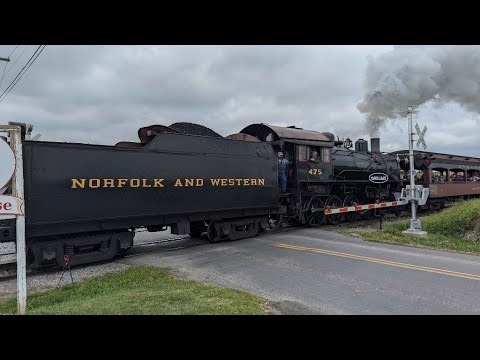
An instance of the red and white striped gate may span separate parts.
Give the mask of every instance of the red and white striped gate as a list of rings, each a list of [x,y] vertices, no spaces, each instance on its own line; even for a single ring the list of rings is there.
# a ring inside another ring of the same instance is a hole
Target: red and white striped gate
[[[408,204],[408,201],[402,200],[403,201],[383,202],[378,202],[373,204],[357,205],[347,207],[331,209],[327,208],[325,211],[325,215],[330,215],[334,214],[352,212],[366,210],[381,208],[393,207]]]

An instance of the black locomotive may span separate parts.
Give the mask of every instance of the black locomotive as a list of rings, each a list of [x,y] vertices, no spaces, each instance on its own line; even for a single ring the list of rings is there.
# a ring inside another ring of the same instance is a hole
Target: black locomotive
[[[325,216],[325,208],[339,208],[358,204],[373,203],[377,201],[395,201],[395,194],[400,192],[403,184],[400,180],[400,169],[397,157],[392,155],[380,152],[380,142],[379,138],[373,138],[371,151],[369,151],[367,141],[360,139],[355,142],[355,150],[351,149],[352,145],[350,140],[342,141],[335,141],[333,134],[305,130],[294,127],[280,127],[261,124],[254,124],[243,129],[241,133],[247,134],[261,141],[271,144],[276,152],[283,152],[291,164],[288,179],[287,194],[280,195],[280,202],[286,209],[280,213],[287,221],[305,224],[309,226],[318,226],[327,222],[333,224],[346,220],[353,220],[360,216],[367,217],[372,215],[374,211],[366,211],[362,213],[340,214]],[[382,174],[386,181],[380,184],[375,184],[370,181],[369,176],[376,173]]]
[[[257,235],[275,224],[289,221],[316,227],[328,221],[334,223],[345,220],[345,214],[325,216],[325,209],[384,200],[394,200],[394,193],[399,192],[402,186],[397,158],[392,155],[379,153],[379,139],[372,139],[372,149],[368,152],[368,143],[363,140],[356,141],[354,151],[347,142],[335,141],[333,134],[259,124],[247,126],[239,133],[223,138],[212,132],[204,137],[199,126],[181,127],[151,126],[139,129],[140,143],[121,142],[113,146],[23,140],[26,217],[27,261],[31,268],[63,265],[67,254],[72,265],[109,259],[132,248],[136,228],[145,227],[150,231],[161,231],[171,227],[172,233],[197,236],[206,231],[210,241],[233,240]],[[277,152],[282,151],[290,162],[287,193],[279,194]],[[15,240],[14,226],[7,221],[1,226],[2,242]],[[381,173],[389,177],[384,183],[376,185],[368,180],[371,173]]]

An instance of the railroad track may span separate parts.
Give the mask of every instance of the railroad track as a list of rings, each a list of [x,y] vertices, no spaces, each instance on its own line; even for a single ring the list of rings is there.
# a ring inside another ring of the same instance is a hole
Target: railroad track
[[[198,246],[210,244],[205,235],[197,238],[191,238],[187,235],[164,239],[140,242],[135,243],[133,247],[125,254],[119,257],[126,258],[152,253],[164,252],[178,250]],[[353,228],[369,226],[379,224],[380,220],[377,216],[376,218],[345,222],[333,225],[329,223],[318,228],[321,229],[331,231],[339,230],[347,228]],[[15,263],[3,265],[1,260],[4,255],[13,256],[15,255],[11,253],[9,254],[0,254],[0,282],[7,281],[16,278],[16,267]],[[259,235],[262,236],[279,233],[290,232],[300,229],[304,229],[306,227],[293,225],[289,225],[271,230]],[[27,269],[27,276],[41,275],[48,272],[57,271],[59,269],[37,270],[33,270]],[[399,216],[394,216],[382,219],[384,224],[396,219],[407,218],[410,216],[410,212],[404,212]],[[119,258],[116,258],[102,262],[93,263],[96,265],[110,262]],[[436,211],[424,211],[421,216],[423,216]],[[76,268],[83,267],[87,267],[93,264],[77,265]],[[148,232],[146,230],[141,230],[136,233]]]
[[[121,257],[129,257],[142,255],[148,253],[168,251],[176,250],[208,243],[208,240],[197,239],[193,239],[194,244],[185,244],[189,239],[190,243],[192,239],[188,235],[184,236],[174,237],[160,240],[140,242],[135,244],[125,255],[122,255],[111,260],[93,263],[96,265],[110,262]],[[16,264],[12,263],[3,265],[0,264],[0,282],[7,281],[16,278]],[[31,276],[40,275],[45,273],[58,271],[58,269],[53,269],[35,270],[27,269],[27,276]],[[83,267],[87,267],[94,264],[75,265],[75,268]],[[12,254],[1,254],[0,259],[5,255],[12,256]]]

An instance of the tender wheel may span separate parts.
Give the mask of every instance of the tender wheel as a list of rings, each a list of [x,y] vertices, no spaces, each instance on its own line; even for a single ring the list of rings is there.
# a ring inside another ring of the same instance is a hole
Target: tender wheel
[[[326,217],[324,211],[325,211],[325,207],[324,203],[321,198],[317,196],[313,196],[310,200],[307,200],[306,205],[307,203],[305,214],[305,219],[308,226],[312,227],[316,227],[324,224]]]
[[[283,214],[272,214],[268,216],[268,221],[267,225],[269,229],[274,230],[280,228],[282,224],[283,220]]]
[[[190,234],[188,234],[192,237],[199,237],[201,236],[203,232],[207,231],[207,227],[203,221],[199,221],[201,222],[192,222],[190,225]]]
[[[215,243],[221,241],[221,236],[219,232],[219,222],[217,221],[211,221],[207,229],[207,234],[208,238],[211,243]]]
[[[344,200],[343,202],[343,206],[345,207],[349,207],[354,206],[359,204],[358,198],[353,194],[349,194]],[[345,221],[349,222],[352,221],[357,221],[361,219],[360,213],[356,211],[354,212],[349,212],[344,214],[345,218]]]
[[[325,207],[328,207],[332,209],[336,208],[340,208],[343,207],[343,201],[337,196],[334,195],[329,197],[325,203]],[[344,214],[340,213],[338,214],[328,215],[327,218],[328,223],[334,225],[339,223],[345,220],[345,218]]]

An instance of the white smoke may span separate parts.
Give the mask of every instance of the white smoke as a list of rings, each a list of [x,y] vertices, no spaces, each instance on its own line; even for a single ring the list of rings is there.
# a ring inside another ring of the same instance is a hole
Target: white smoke
[[[438,106],[451,101],[461,105],[466,109],[475,113],[480,113],[480,46],[452,45],[444,46],[396,46],[391,52],[383,54],[375,58],[369,58],[367,67],[364,98],[357,106],[360,112],[366,115],[367,127],[371,135],[377,135],[379,129],[389,119],[394,119],[402,116],[398,112],[405,112],[408,106],[417,107],[434,99]]]

